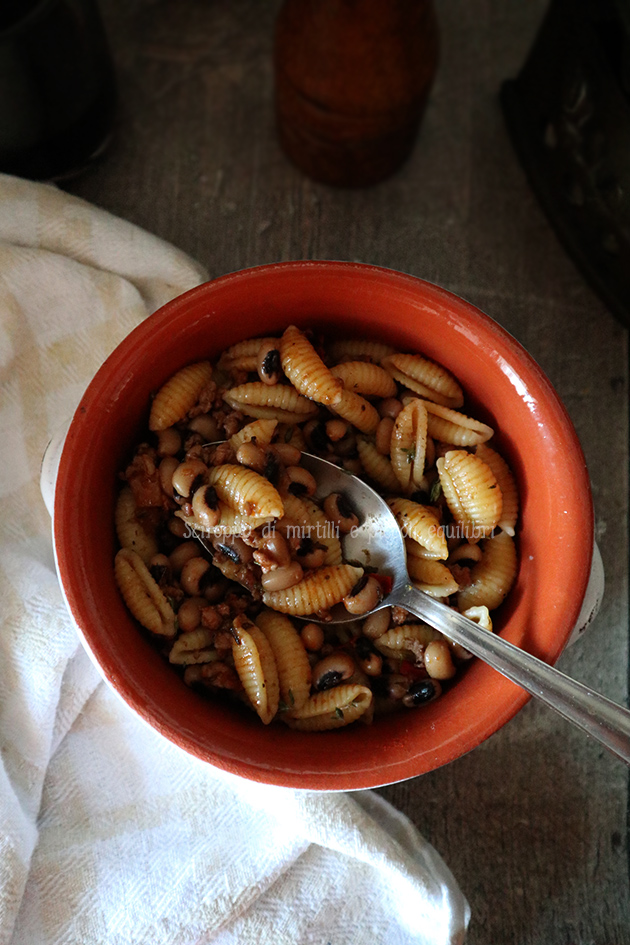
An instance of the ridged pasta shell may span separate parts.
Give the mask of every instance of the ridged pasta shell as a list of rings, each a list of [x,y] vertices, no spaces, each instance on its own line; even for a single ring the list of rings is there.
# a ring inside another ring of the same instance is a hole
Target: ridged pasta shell
[[[457,446],[467,447],[488,441],[494,434],[494,430],[489,426],[450,408],[439,405],[426,400],[422,400],[428,415],[428,435],[435,440]],[[407,398],[403,398],[403,403],[408,403]]]
[[[517,573],[517,556],[513,539],[506,532],[500,532],[491,538],[484,541],[482,548],[483,552],[482,560],[471,568],[471,583],[461,589],[458,595],[458,608],[462,612],[473,606],[486,606],[490,612],[500,605],[511,588]]]
[[[277,713],[279,704],[279,684],[277,668],[271,646],[263,632],[254,624],[242,618],[236,618],[233,625],[234,642],[232,648],[232,654],[235,668],[249,701],[264,724],[269,724]]]
[[[411,558],[418,558],[424,560],[442,560],[441,554],[429,550],[414,540],[406,536],[405,541],[407,560]]]
[[[235,452],[246,442],[250,442],[254,437],[260,445],[267,445],[271,442],[277,426],[277,421],[272,419],[258,419],[247,424],[229,439],[229,444]]]
[[[262,630],[270,644],[275,660],[279,678],[280,696],[285,706],[290,710],[296,710],[301,708],[309,696],[310,692],[312,672],[308,656],[299,634],[287,616],[270,610],[263,610],[256,618],[257,625]]]
[[[302,452],[308,451],[307,444],[301,428],[298,423],[290,423],[292,424],[280,423],[277,429],[277,442],[281,444],[287,444],[295,447]]]
[[[340,402],[330,408],[333,413],[350,423],[363,432],[369,434],[375,431],[381,419],[376,408],[360,395],[349,391],[343,390]]]
[[[259,517],[243,515],[223,503],[219,503],[220,517],[219,522],[214,526],[209,526],[194,516],[187,516],[182,510],[173,513],[188,525],[192,531],[205,535],[209,535],[217,537],[240,535],[248,535],[254,530],[274,521],[274,517]]]
[[[368,687],[357,684],[346,684],[316,693],[309,698],[298,711],[285,715],[284,719],[291,728],[301,731],[322,731],[340,728],[357,721],[370,707],[372,702],[372,692]]]
[[[473,621],[483,628],[492,633],[493,627],[492,620],[487,606],[473,606],[466,609],[463,613],[464,616]]]
[[[285,590],[268,592],[263,592],[263,603],[272,609],[297,616],[306,616],[328,610],[336,604],[341,602],[363,575],[363,569],[345,564],[334,566],[325,566],[313,572],[308,572],[301,582]]]
[[[440,561],[424,559],[416,557],[408,559],[408,573],[417,588],[432,597],[437,598],[449,597],[459,590],[459,586],[448,567]]]
[[[394,514],[403,533],[442,559],[446,559],[448,555],[448,548],[444,530],[434,509],[404,498],[392,498],[388,503]]]
[[[283,500],[285,515],[294,522],[301,530],[298,537],[310,537],[316,542],[324,545],[327,549],[324,564],[332,566],[342,564],[342,552],[338,527],[328,519],[319,507],[308,499],[287,494]]]
[[[299,392],[307,398],[328,406],[335,406],[341,399],[343,388],[341,380],[335,377],[317,353],[305,335],[295,326],[290,326],[284,331],[280,344],[280,353],[283,370]]]
[[[424,649],[428,643],[442,638],[440,632],[425,624],[405,624],[390,629],[373,641],[374,645],[382,654],[391,659],[408,659],[421,663]]]
[[[449,555],[448,564],[455,564],[462,561],[467,562],[474,563],[481,560],[482,556],[482,551],[478,544],[472,544],[464,542],[453,549]]]
[[[237,343],[226,350],[219,359],[218,366],[225,371],[239,371],[253,372],[257,371],[258,357],[260,349],[263,345],[275,344],[279,348],[280,338],[264,337],[245,340]]]
[[[166,429],[184,418],[197,402],[202,391],[212,379],[212,365],[207,361],[186,366],[174,374],[160,389],[153,400],[150,413],[149,424],[149,429],[156,432]]]
[[[385,357],[395,352],[394,348],[384,343],[359,338],[337,340],[329,345],[329,352],[331,359],[335,362],[340,362],[362,358],[378,363]]]
[[[261,518],[280,518],[284,513],[283,502],[278,492],[267,479],[249,468],[234,464],[226,464],[210,469],[207,482],[214,487],[221,502],[243,515]]]
[[[381,360],[382,366],[391,374],[393,378],[409,389],[434,402],[447,407],[459,407],[464,403],[463,391],[453,376],[443,367],[419,355],[395,353]]]
[[[497,526],[511,536],[515,535],[515,527],[518,517],[519,502],[517,486],[513,475],[506,462],[500,454],[484,443],[476,447],[475,454],[489,466],[495,476],[500,488],[503,500],[501,516]]]
[[[460,532],[459,537],[472,542],[488,535],[495,529],[500,519],[502,510],[502,494],[491,468],[476,455],[462,450],[453,450],[439,458],[436,463],[444,496]]]
[[[142,559],[134,550],[122,549],[117,554],[115,560],[115,579],[127,607],[140,624],[153,633],[165,637],[173,637],[175,633],[175,613],[162,591],[156,583]]]
[[[392,431],[390,445],[390,452],[392,468],[402,488],[406,491],[410,491],[420,486],[423,478],[427,441],[428,417],[426,409],[420,400],[414,400],[405,406],[396,417]]]
[[[387,493],[396,493],[400,488],[389,458],[379,453],[375,445],[361,436],[357,440],[357,448],[365,475]]]
[[[347,361],[332,368],[333,375],[340,378],[346,390],[362,395],[384,398],[396,397],[397,387],[392,377],[381,367],[373,363],[364,361]]]
[[[129,486],[124,486],[117,499],[115,509],[115,524],[117,536],[121,547],[133,550],[139,554],[143,561],[147,564],[158,551],[158,543],[154,536],[148,534],[137,520],[136,514],[137,510],[133,493]]]
[[[212,646],[214,634],[206,628],[201,627],[187,633],[182,633],[174,643],[169,654],[169,661],[176,665],[193,665],[211,662],[218,659],[217,651]]]
[[[274,419],[280,422],[299,423],[311,418],[318,413],[318,405],[304,397],[292,386],[284,384],[268,385],[259,381],[240,385],[228,390],[223,394],[223,398],[231,408],[253,418]]]

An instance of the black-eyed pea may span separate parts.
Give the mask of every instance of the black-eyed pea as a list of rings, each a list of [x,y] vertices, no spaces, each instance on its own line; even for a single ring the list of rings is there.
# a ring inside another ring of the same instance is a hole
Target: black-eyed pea
[[[266,463],[266,452],[264,448],[252,440],[249,440],[239,446],[236,455],[237,462],[250,468],[260,473],[264,470]]]
[[[357,458],[357,439],[355,433],[350,429],[343,438],[335,442],[334,443],[334,454],[342,458],[353,459]]]
[[[325,429],[327,438],[333,443],[337,443],[345,437],[348,431],[348,425],[345,421],[338,419],[333,419],[326,422]]]
[[[172,516],[167,523],[167,529],[175,538],[185,538],[188,534],[188,527],[182,519],[176,516]]]
[[[436,679],[430,677],[425,679],[414,681],[409,687],[407,693],[403,696],[402,701],[405,706],[409,708],[413,708],[421,705],[425,705],[432,701],[441,695],[442,690],[440,684]]]
[[[394,701],[401,701],[408,692],[409,684],[408,677],[402,675],[397,673],[392,673],[383,678],[386,680],[386,694],[388,698]]]
[[[301,581],[303,577],[303,570],[301,566],[298,562],[292,562],[290,565],[272,570],[262,575],[261,580],[263,589],[268,592],[284,590],[295,585]]]
[[[394,425],[394,420],[390,417],[383,417],[380,422],[375,432],[375,443],[377,451],[382,455],[389,455],[391,444],[391,436]]]
[[[179,461],[175,456],[167,455],[161,461],[158,470],[161,488],[166,495],[172,498],[174,494],[172,479],[175,471],[180,465]]]
[[[184,674],[184,681],[187,686],[192,687],[202,682],[202,664],[193,664],[185,667]]]
[[[205,587],[203,594],[206,605],[213,605],[223,601],[228,589],[228,582],[219,574],[217,575],[217,579],[213,584],[211,580]],[[214,574],[211,576],[214,578]]]
[[[188,498],[191,494],[198,486],[202,485],[208,470],[205,464],[200,459],[191,459],[178,465],[173,474],[172,479],[173,488],[181,497]]]
[[[294,465],[286,468],[285,473],[287,480],[286,489],[292,495],[300,497],[304,495],[309,496],[313,496],[317,488],[316,480],[310,472],[301,466]]]
[[[364,673],[368,676],[379,676],[382,674],[383,664],[383,659],[381,655],[375,652],[371,652],[363,658],[359,660],[359,666]]]
[[[179,545],[173,550],[169,556],[169,561],[174,574],[179,575],[187,561],[193,558],[198,557],[200,548],[197,542],[193,541],[188,541]]]
[[[451,651],[452,655],[457,659],[463,661],[471,659],[473,655],[471,652],[466,649],[460,644],[450,640],[448,641]]]
[[[158,432],[157,454],[162,457],[171,456],[175,456],[181,448],[182,444],[182,440],[180,432],[175,427],[169,427]]]
[[[188,429],[195,433],[199,433],[206,443],[213,443],[220,439],[219,430],[217,422],[210,414],[200,414],[192,419],[188,424]]]
[[[346,497],[338,493],[332,493],[324,499],[323,508],[326,517],[338,525],[340,531],[344,534],[349,533],[353,527],[358,527],[359,520]]]
[[[167,583],[171,580],[172,574],[169,558],[165,555],[160,553],[153,556],[150,560],[148,564],[151,575],[158,585],[162,583]]]
[[[271,450],[282,464],[286,466],[295,466],[299,464],[301,459],[301,453],[298,448],[287,443],[279,443],[271,445]]]
[[[427,672],[432,679],[447,679],[451,678],[455,675],[456,671],[448,644],[442,640],[436,640],[428,643],[424,652],[424,665]]]
[[[325,424],[320,420],[310,420],[304,426],[303,433],[308,446],[315,451],[326,451],[329,445],[329,441],[326,432]]]
[[[187,560],[183,566],[180,577],[180,582],[183,589],[189,596],[198,596],[202,594],[204,587],[210,576],[211,565],[205,558],[198,556]]]
[[[359,616],[370,612],[374,610],[382,600],[382,592],[380,584],[374,577],[364,574],[350,592],[343,600],[344,606],[348,612]]]
[[[275,532],[265,540],[263,548],[265,553],[272,558],[278,567],[285,567],[291,564],[291,552],[287,541],[283,535],[279,532]]]
[[[313,667],[312,676],[312,686],[318,691],[326,690],[338,685],[351,677],[356,669],[356,665],[351,655],[343,650],[337,650],[324,657]]]
[[[241,564],[249,564],[253,559],[253,550],[240,536],[234,536],[231,540],[232,547],[234,548],[238,555],[238,559]]]
[[[391,608],[385,607],[369,615],[362,624],[362,634],[371,640],[377,639],[385,633],[389,628],[391,617]]]
[[[307,651],[314,653],[318,652],[323,646],[325,638],[324,632],[320,624],[308,623],[300,630],[300,637],[304,646]]]
[[[177,613],[178,626],[180,631],[186,633],[197,629],[201,622],[201,614],[202,608],[206,606],[208,601],[203,597],[191,597],[184,600],[181,604]]]
[[[398,415],[401,411],[403,407],[402,402],[397,398],[385,398],[380,402],[379,411],[381,417],[386,417],[395,420]]]
[[[307,569],[311,570],[321,567],[324,563],[327,553],[327,549],[323,544],[314,542],[312,538],[305,537],[301,539],[297,552],[297,556],[302,566]]]
[[[260,380],[264,383],[271,386],[277,384],[282,374],[282,370],[280,352],[275,342],[268,342],[261,345],[258,352],[257,363],[257,369]]]
[[[206,527],[211,528],[218,524],[221,515],[217,493],[213,486],[204,485],[195,491],[192,500],[192,508],[194,516]]]

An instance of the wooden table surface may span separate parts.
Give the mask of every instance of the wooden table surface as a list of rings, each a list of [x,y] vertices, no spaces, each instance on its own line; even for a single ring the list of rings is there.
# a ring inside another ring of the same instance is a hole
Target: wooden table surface
[[[560,658],[560,668],[619,702],[626,700],[628,676],[628,335],[591,291],[564,252],[536,202],[510,144],[498,102],[499,83],[518,72],[546,5],[540,0],[507,4],[499,0],[437,0],[443,48],[440,69],[415,151],[403,169],[385,183],[364,191],[335,190],[310,181],[288,163],[276,142],[272,104],[271,37],[278,0],[100,0],[120,80],[121,105],[114,139],[104,160],[66,188],[164,238],[205,264],[211,276],[266,262],[303,258],[331,258],[363,261],[402,270],[438,283],[472,301],[516,336],[546,370],[567,407],[583,444],[592,478],[598,538],[608,579],[604,605],[589,632]],[[622,945],[630,940],[627,828],[628,774],[626,767],[549,710],[531,701],[512,722],[469,755],[421,778],[386,788],[380,792],[410,817],[446,860],[472,906],[469,945]]]

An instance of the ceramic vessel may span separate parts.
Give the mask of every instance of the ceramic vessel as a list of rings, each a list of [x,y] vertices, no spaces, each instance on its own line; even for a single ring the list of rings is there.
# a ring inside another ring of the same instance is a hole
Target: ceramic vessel
[[[495,629],[509,640],[553,664],[580,621],[586,623],[601,593],[601,572],[585,598],[593,557],[593,515],[589,481],[580,444],[563,405],[542,370],[511,336],[476,308],[446,291],[408,275],[360,264],[329,262],[291,262],[251,269],[225,276],[194,289],[163,307],[134,330],[104,363],[87,390],[65,436],[55,485],[54,538],[58,570],[67,605],[89,652],[105,678],[133,710],[167,738],[212,765],[260,782],[317,790],[346,790],[373,787],[420,775],[464,755],[506,723],[525,703],[529,696],[477,659],[470,662],[455,685],[440,699],[422,709],[384,717],[371,726],[353,726],[334,732],[307,736],[278,725],[263,728],[255,715],[212,701],[188,688],[154,649],[127,612],[113,578],[114,541],[113,510],[119,474],[146,424],[150,396],[174,371],[189,362],[213,356],[243,337],[280,332],[288,323],[325,330],[336,335],[376,337],[444,363],[463,384],[471,414],[494,425],[497,442],[518,479],[522,509],[517,538],[520,561],[519,577],[505,604],[496,612]],[[43,473],[50,486],[56,459],[54,454]]]

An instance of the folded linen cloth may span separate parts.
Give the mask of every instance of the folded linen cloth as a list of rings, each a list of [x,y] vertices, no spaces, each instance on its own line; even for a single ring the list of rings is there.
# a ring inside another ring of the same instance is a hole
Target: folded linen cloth
[[[462,943],[469,918],[468,905],[445,864],[409,821],[373,792],[318,794],[257,785],[220,772],[184,753],[141,722],[103,682],[84,652],[62,602],[54,567],[49,519],[39,492],[39,466],[46,444],[62,420],[70,416],[91,377],[116,344],[148,313],[205,278],[203,269],[175,248],[130,224],[49,186],[0,175],[0,441],[3,445],[0,478],[0,942],[14,945],[212,943],[216,945],[362,943]]]

